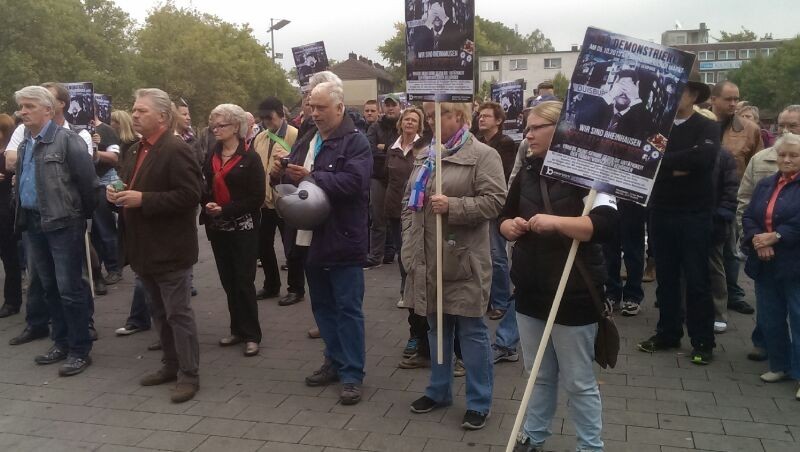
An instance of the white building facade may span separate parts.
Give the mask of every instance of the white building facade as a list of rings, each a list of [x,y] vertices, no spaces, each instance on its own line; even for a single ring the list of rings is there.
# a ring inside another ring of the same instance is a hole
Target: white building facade
[[[527,54],[495,55],[479,57],[479,66],[478,87],[486,81],[493,81],[501,82],[522,79],[526,81],[525,99],[536,94],[537,85],[542,82],[548,80],[552,81],[555,76],[560,72],[569,80],[578,61],[579,51],[562,51]]]

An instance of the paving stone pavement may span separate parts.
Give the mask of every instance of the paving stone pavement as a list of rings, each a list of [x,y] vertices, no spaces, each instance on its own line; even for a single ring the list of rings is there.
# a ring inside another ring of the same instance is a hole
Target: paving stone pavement
[[[0,320],[0,451],[128,451],[151,450],[202,451],[503,451],[525,386],[521,362],[496,365],[493,412],[484,430],[465,433],[459,425],[465,408],[463,378],[455,381],[457,396],[454,406],[422,415],[410,414],[408,406],[425,389],[429,370],[403,370],[397,368],[408,333],[406,312],[396,308],[399,274],[395,264],[365,272],[367,288],[365,301],[367,364],[363,401],[354,407],[338,405],[338,387],[308,388],[302,379],[321,364],[322,342],[305,336],[313,321],[308,300],[290,307],[278,307],[275,299],[258,303],[264,338],[260,356],[246,359],[238,348],[219,348],[217,340],[228,333],[228,313],[210,249],[201,232],[201,260],[195,268],[195,285],[200,293],[193,301],[199,327],[201,348],[201,390],[193,401],[177,405],[169,402],[167,387],[140,387],[137,379],[159,366],[160,352],[148,352],[145,347],[156,339],[153,331],[117,338],[113,332],[126,320],[132,293],[132,273],[126,268],[124,280],[96,301],[96,322],[100,337],[93,350],[94,365],[77,377],[59,378],[55,367],[34,365],[33,356],[46,350],[50,343],[42,340],[13,348],[5,344],[23,328],[23,314]],[[759,452],[800,451],[800,403],[794,400],[795,383],[762,384],[758,378],[766,365],[745,360],[754,318],[731,312],[728,332],[719,336],[713,364],[701,368],[688,362],[688,340],[678,352],[649,355],[634,350],[636,342],[649,336],[655,328],[654,284],[646,284],[646,307],[637,318],[616,318],[622,336],[620,362],[615,370],[597,370],[603,399],[606,451],[675,452],[691,450]],[[563,393],[546,450],[574,451],[574,429],[567,417]],[[751,281],[742,277],[749,301],[753,301]]]

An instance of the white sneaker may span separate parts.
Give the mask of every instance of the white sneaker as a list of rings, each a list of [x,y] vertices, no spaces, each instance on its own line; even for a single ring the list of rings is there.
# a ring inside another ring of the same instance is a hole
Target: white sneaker
[[[787,373],[782,371],[776,372],[769,371],[761,375],[760,378],[763,381],[767,383],[773,383],[788,379],[789,375]]]
[[[399,309],[403,309],[407,307],[405,303],[404,297],[403,299],[402,297],[397,301],[396,306]]]
[[[719,322],[715,321],[713,329],[714,329],[714,333],[724,333],[727,329],[727,323],[725,322]]]
[[[796,398],[799,402],[800,400],[800,386],[798,386],[798,389],[796,394]]]

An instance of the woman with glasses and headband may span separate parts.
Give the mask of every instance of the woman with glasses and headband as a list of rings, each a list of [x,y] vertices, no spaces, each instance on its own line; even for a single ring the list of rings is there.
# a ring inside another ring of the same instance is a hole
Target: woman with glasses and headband
[[[581,216],[588,189],[540,176],[545,156],[550,146],[563,105],[556,101],[545,101],[532,108],[527,121],[526,137],[529,147],[525,163],[510,186],[508,198],[498,220],[501,234],[509,241],[516,241],[512,254],[511,278],[515,286],[516,311],[525,368],[530,372],[558,286],[572,240],[581,241],[576,259],[585,270],[586,278],[575,267],[569,278],[534,388],[532,398],[536,403],[529,404],[521,441],[516,444],[515,451],[540,451],[545,441],[551,434],[550,425],[556,409],[559,385],[568,394],[570,415],[575,425],[579,451],[603,451],[600,392],[593,370],[594,344],[600,316],[593,297],[603,292],[606,271],[600,242],[612,236],[616,228],[617,218],[615,198],[599,193],[588,216]]]
[[[434,145],[422,150],[417,156],[405,190],[404,202],[407,206],[402,212],[402,262],[408,274],[404,294],[405,304],[428,318],[432,368],[430,379],[425,395],[412,403],[411,412],[424,413],[452,404],[453,395],[453,366],[454,336],[458,334],[466,373],[466,412],[461,426],[466,429],[481,429],[491,408],[493,384],[493,357],[488,329],[483,317],[488,307],[492,273],[489,237],[489,223],[496,218],[505,201],[506,189],[502,163],[496,151],[476,139],[469,131],[470,104],[441,103],[442,169],[436,168]],[[437,331],[437,275],[436,261],[437,249],[436,214],[442,214],[443,244],[443,331]],[[443,364],[437,364],[436,347],[438,333],[443,335]],[[434,103],[424,103],[425,115],[434,131]],[[435,194],[435,180],[441,170],[442,195]]]
[[[209,117],[209,129],[216,139],[216,143],[202,168],[206,184],[202,201],[203,211],[200,222],[206,225],[207,236],[210,240],[221,282],[227,296],[231,335],[220,340],[221,347],[245,343],[244,356],[254,356],[258,354],[262,335],[259,323],[255,284],[256,264],[258,256],[258,233],[260,218],[260,210],[265,198],[265,174],[261,160],[257,153],[248,149],[245,141],[249,127],[245,111],[239,106],[231,104],[222,104],[213,109]]]

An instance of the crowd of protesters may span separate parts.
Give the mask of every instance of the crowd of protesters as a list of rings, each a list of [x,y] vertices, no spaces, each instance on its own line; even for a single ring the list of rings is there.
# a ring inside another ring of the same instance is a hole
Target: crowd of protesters
[[[767,362],[762,381],[800,380],[800,108],[790,104],[779,115],[774,133],[761,128],[758,108],[741,100],[737,85],[726,81],[710,87],[692,78],[684,90],[650,201],[646,207],[600,194],[582,217],[588,190],[539,176],[562,110],[548,83],[525,105],[523,141],[519,145],[503,133],[505,111],[499,103],[443,103],[437,125],[432,102],[402,109],[397,96],[366,102],[362,111],[346,107],[342,81],[327,70],[312,76],[299,116],[291,120],[287,108],[275,96],[263,100],[254,115],[234,104],[220,104],[209,114],[207,127],[195,133],[187,102],[155,88],[137,90],[132,112],[112,111],[110,125],[94,120],[93,134],[74,130],[62,114],[70,98],[61,83],[25,87],[16,92],[17,116],[0,115],[0,253],[6,274],[0,318],[19,314],[23,304],[23,279],[27,286],[25,329],[9,343],[14,346],[49,336],[53,344],[34,360],[41,365],[60,363],[60,376],[78,375],[92,364],[94,298],[123,279],[123,266],[130,266],[134,283],[130,317],[115,333],[122,337],[155,327],[159,340],[148,348],[163,352],[162,367],[142,378],[142,386],[173,383],[170,400],[177,403],[192,399],[200,388],[198,332],[190,300],[194,294],[192,269],[199,252],[197,224],[204,225],[230,312],[230,334],[218,341],[220,346],[240,345],[244,356],[257,356],[262,338],[257,301],[276,298],[281,307],[305,301],[307,285],[316,327],[308,333],[325,341],[321,367],[304,380],[309,387],[341,383],[341,404],[359,403],[365,376],[364,271],[399,261],[399,308],[408,310],[409,339],[397,359],[400,369],[432,368],[425,394],[410,405],[413,413],[426,413],[454,402],[454,377],[466,376],[464,429],[481,429],[491,411],[495,364],[522,360],[530,372],[572,238],[581,244],[544,357],[516,451],[540,451],[549,435],[559,387],[566,391],[579,450],[602,451],[601,399],[592,364],[601,304],[630,317],[651,306],[659,312],[655,335],[637,344],[639,351],[653,353],[681,347],[685,323],[691,345],[690,362],[701,366],[712,363],[716,335],[726,332],[731,312],[753,314],[738,280],[741,261],[755,283],[756,323],[748,359]],[[277,211],[277,185],[311,181],[327,195],[332,214],[314,230],[294,229]],[[436,215],[443,218],[443,322],[439,331],[436,320]],[[284,296],[274,238],[279,231],[288,275]],[[433,129],[441,127],[442,167],[437,169]],[[646,300],[642,284],[656,280],[655,300]],[[439,365],[435,343],[443,335],[443,360]],[[264,273],[263,286],[255,288],[259,260]],[[499,320],[493,340],[486,319]],[[433,189],[438,173],[442,178],[442,194]]]

